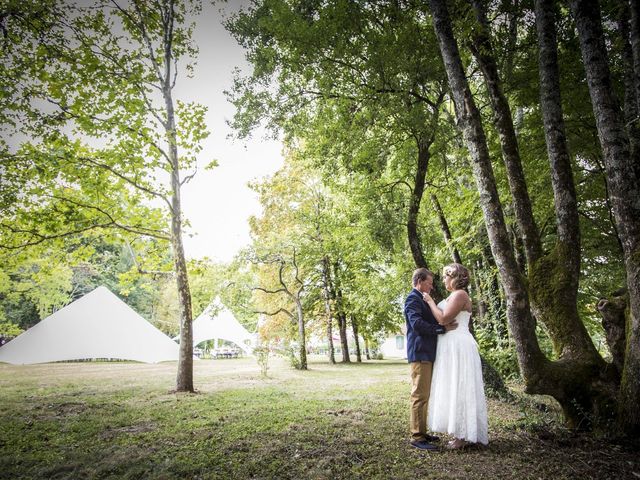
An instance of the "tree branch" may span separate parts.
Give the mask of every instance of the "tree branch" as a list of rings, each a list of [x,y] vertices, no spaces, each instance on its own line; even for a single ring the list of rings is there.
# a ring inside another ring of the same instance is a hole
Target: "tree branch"
[[[133,23],[139,29],[143,39],[146,43],[146,46],[149,52],[149,57],[158,79],[162,84],[162,76],[160,66],[157,64],[155,51],[152,45],[143,21],[144,15],[140,8],[137,0],[133,0],[134,7],[141,21],[138,21],[127,11],[118,4],[115,0],[111,0],[115,7]]]
[[[257,310],[254,310],[254,313],[266,315],[270,316],[274,316],[280,313],[284,313],[288,315],[291,319],[295,319],[295,317],[292,313],[287,310],[283,308],[279,308],[277,311],[273,312],[269,312]]]
[[[98,162],[88,157],[75,157],[80,160],[85,161],[93,165],[106,170],[128,183],[137,189],[162,200],[166,203],[170,211],[173,212],[173,208],[171,203],[169,199],[160,193],[143,186],[136,181],[124,175],[116,170],[112,167],[108,165]]]
[[[182,186],[190,181],[197,173],[198,169],[196,163],[196,166],[193,172],[185,177],[180,183],[181,187]]]
[[[129,241],[125,239],[125,242],[127,246],[137,270],[141,274],[147,274],[156,275],[169,276],[173,275],[173,272],[159,271],[151,271],[142,269],[137,259],[137,257]]]
[[[260,287],[254,287],[250,290],[256,290],[264,292],[270,294],[283,293],[287,293],[289,292],[285,289],[272,290],[268,290],[264,288]]]

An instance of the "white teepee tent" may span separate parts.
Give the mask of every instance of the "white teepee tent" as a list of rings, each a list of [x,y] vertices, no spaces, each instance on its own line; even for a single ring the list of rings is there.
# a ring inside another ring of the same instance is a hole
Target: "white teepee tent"
[[[239,323],[231,312],[217,302],[213,302],[193,321],[193,343],[194,347],[205,340],[220,339],[235,343],[239,347],[247,354],[251,354],[252,350],[253,336]],[[217,309],[218,313],[214,315],[213,312]]]
[[[30,364],[69,360],[107,358],[139,361],[149,363],[178,359],[179,345],[147,321],[105,287],[101,286],[51,315],[0,348],[0,362],[15,364]]]

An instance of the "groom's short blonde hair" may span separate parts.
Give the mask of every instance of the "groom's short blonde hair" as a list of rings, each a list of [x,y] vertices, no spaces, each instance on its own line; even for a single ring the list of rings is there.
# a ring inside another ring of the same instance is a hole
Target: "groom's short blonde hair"
[[[425,268],[419,268],[414,271],[412,279],[414,288],[419,282],[426,280],[428,277],[434,278],[434,274],[432,272]]]

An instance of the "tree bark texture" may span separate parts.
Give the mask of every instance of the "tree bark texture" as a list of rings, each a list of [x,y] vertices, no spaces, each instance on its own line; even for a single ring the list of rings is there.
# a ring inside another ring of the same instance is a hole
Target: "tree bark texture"
[[[623,107],[625,125],[629,139],[631,156],[637,178],[640,178],[640,123],[638,105],[638,89],[640,85],[637,81],[634,63],[633,52],[630,40],[631,36],[630,21],[629,19],[631,10],[627,0],[618,0],[617,5],[618,9],[617,18],[618,34],[620,45],[623,69],[624,96]]]
[[[626,337],[625,333],[626,323],[625,315],[629,302],[627,290],[615,294],[608,298],[599,300],[597,308],[602,317],[602,325],[605,331],[607,343],[612,357],[612,362],[619,374],[621,374],[624,366],[625,347]]]
[[[625,358],[620,391],[620,409],[619,418],[623,427],[629,432],[640,432],[640,409],[638,404],[640,399],[640,186],[630,158],[629,144],[623,122],[623,115],[619,107],[613,91],[602,29],[599,3],[595,0],[571,0],[571,9],[575,20],[600,142],[603,151],[610,195],[616,224],[623,249],[627,283],[630,300],[630,312],[627,329]]]
[[[337,317],[339,328],[340,337],[342,354],[342,363],[351,363],[349,351],[348,339],[347,334],[347,319],[346,315],[343,311],[339,311]],[[341,296],[341,293],[338,294]]]
[[[560,242],[567,245],[575,246],[580,245],[579,223],[576,193],[571,163],[566,140],[560,90],[560,77],[558,63],[553,0],[535,0],[535,7],[539,52],[540,95],[546,143],[552,179],[557,226],[557,235]],[[575,252],[567,265],[568,273],[576,279],[570,287],[577,290],[577,281],[580,270],[580,257],[578,248],[572,248]]]
[[[476,30],[472,37],[472,50],[482,71],[489,94],[494,116],[494,122],[499,135],[504,163],[512,196],[515,215],[526,252],[528,266],[541,256],[541,246],[538,229],[536,225],[519,152],[518,144],[509,104],[503,92],[496,62],[489,36],[490,29],[486,17],[484,5],[481,0],[473,0],[473,8],[477,21]]]
[[[182,227],[180,205],[180,193],[179,186],[174,191],[172,198],[172,245],[174,257],[174,263],[178,293],[180,321],[180,340],[176,390],[183,392],[194,392],[193,377],[193,345],[192,312],[191,298],[188,279],[187,269],[182,240]],[[176,179],[171,182],[179,185],[178,173],[177,171],[171,176]]]
[[[535,316],[547,326],[558,358],[581,358],[602,368],[602,361],[579,315],[577,306],[578,286],[580,275],[580,236],[577,200],[571,162],[567,146],[561,99],[553,0],[535,0],[535,8],[539,50],[540,100],[553,190],[557,232],[556,247],[543,258],[533,263],[530,269],[530,289]]]
[[[633,64],[633,72],[634,70],[633,80],[637,105],[636,106],[636,110],[640,116],[640,4],[635,0],[630,0],[629,5],[630,17],[630,22],[629,26],[630,30],[629,36],[629,40],[632,52]],[[640,118],[635,121],[640,123]]]

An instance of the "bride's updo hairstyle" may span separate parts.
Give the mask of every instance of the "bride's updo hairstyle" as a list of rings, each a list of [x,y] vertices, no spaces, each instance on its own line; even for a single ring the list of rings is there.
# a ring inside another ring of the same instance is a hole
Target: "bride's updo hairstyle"
[[[443,268],[443,276],[449,276],[453,281],[452,285],[454,289],[467,289],[470,282],[470,274],[468,269],[462,265],[457,263],[453,263],[448,265]]]

